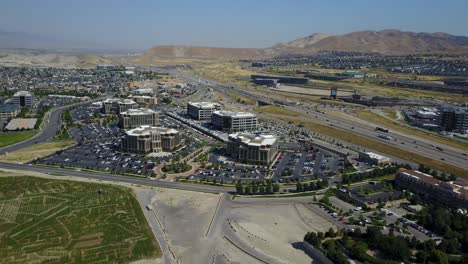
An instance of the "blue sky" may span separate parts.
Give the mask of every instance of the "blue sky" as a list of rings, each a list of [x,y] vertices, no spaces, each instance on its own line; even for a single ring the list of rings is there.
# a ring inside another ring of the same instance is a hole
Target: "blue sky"
[[[174,0],[41,0],[0,0],[0,29],[7,31],[15,31],[39,34],[65,39],[95,43],[108,48],[145,49],[154,45],[172,44],[235,47],[268,47],[276,43],[292,40],[316,32],[337,34],[363,30],[398,29],[407,31],[428,32],[445,32],[458,35],[468,35],[468,0],[447,0],[443,1],[425,0],[285,0]]]

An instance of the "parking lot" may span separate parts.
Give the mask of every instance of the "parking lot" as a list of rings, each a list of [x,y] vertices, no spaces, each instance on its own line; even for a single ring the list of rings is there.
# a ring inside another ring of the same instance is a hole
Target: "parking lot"
[[[190,179],[195,180],[199,180],[201,179],[209,181],[215,180],[219,182],[222,180],[226,183],[233,183],[239,181],[243,182],[248,181],[256,180],[263,181],[268,172],[265,168],[258,166],[236,166],[226,165],[221,167],[218,169],[203,169],[196,174],[191,176]]]
[[[274,171],[272,179],[275,180],[282,181],[286,179],[291,180],[306,180],[313,179],[317,177],[322,177],[334,175],[339,170],[343,168],[343,163],[338,156],[329,153],[323,150],[315,149],[308,152],[298,152],[300,153],[284,152],[280,153],[278,158],[272,168]]]

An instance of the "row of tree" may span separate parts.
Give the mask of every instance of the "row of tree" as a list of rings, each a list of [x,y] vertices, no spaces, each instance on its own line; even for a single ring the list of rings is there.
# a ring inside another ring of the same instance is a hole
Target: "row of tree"
[[[270,194],[274,193],[279,192],[280,188],[280,186],[278,183],[274,183],[270,180],[268,180],[264,182],[255,182],[255,181],[244,184],[245,183],[237,182],[236,185],[236,193],[239,194],[245,194],[249,195],[256,194]]]
[[[328,181],[324,179],[313,182],[307,183],[297,182],[296,185],[296,192],[301,192],[312,191],[322,189],[328,187]]]
[[[424,165],[425,164],[420,164],[418,170],[421,172],[429,174],[433,176],[433,177],[445,182],[449,181],[453,181],[457,179],[457,176],[452,174],[448,174],[444,172],[438,173],[440,172],[429,167]]]

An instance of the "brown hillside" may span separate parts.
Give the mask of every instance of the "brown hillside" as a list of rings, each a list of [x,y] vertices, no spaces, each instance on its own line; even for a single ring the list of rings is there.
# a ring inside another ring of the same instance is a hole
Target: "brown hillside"
[[[188,46],[156,46],[146,51],[144,55],[143,55],[145,59],[168,58],[179,58],[202,59],[217,59],[221,58],[226,59],[245,59],[254,58],[260,56],[264,53],[262,49],[246,48],[232,48],[210,47]]]

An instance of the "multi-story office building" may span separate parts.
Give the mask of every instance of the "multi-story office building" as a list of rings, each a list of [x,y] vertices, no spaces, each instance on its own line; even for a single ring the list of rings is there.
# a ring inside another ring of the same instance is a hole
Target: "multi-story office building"
[[[213,126],[220,130],[227,132],[231,132],[250,131],[257,129],[257,118],[255,114],[243,112],[219,111],[214,111],[211,117],[211,122]]]
[[[468,129],[468,108],[445,107],[441,109],[439,117],[439,125],[442,130],[448,131],[452,131],[460,133],[467,133]]]
[[[121,112],[119,116],[119,126],[124,129],[129,129],[138,127],[146,125],[151,126],[159,126],[159,113],[150,109],[140,108],[138,109],[130,109],[124,112]]]
[[[400,189],[407,190],[417,194],[428,200],[432,200],[439,203],[453,207],[468,209],[468,181],[461,179],[457,179],[456,181],[446,182],[439,180],[428,174],[417,171],[413,171],[402,168],[396,173],[395,182],[396,186]]]
[[[130,99],[135,101],[137,103],[141,105],[152,106],[157,105],[158,103],[158,99],[157,97],[147,96],[134,95],[129,97]]]
[[[18,105],[16,106],[31,108],[34,106],[34,95],[31,93],[27,91],[17,91],[13,96],[13,104]]]
[[[0,119],[4,120],[16,117],[20,112],[20,108],[18,105],[12,104],[3,104],[1,105],[0,106]]]
[[[274,159],[278,151],[278,138],[272,135],[260,135],[245,133],[238,133],[229,135],[227,146],[228,153],[235,158],[240,162],[247,163],[263,165],[267,165],[271,163]]]
[[[221,108],[220,104],[216,103],[208,102],[189,102],[187,105],[187,114],[194,119],[199,120],[210,120],[212,113],[217,110],[220,110]]]
[[[179,131],[169,128],[156,127],[146,126],[143,126],[127,131],[122,139],[121,146],[123,151],[142,154],[153,153],[158,153],[163,151],[168,152],[174,151],[176,149],[181,145],[181,137]]]
[[[102,102],[102,112],[105,114],[115,114],[117,115],[130,109],[136,109],[138,108],[138,104],[134,101],[129,99],[106,99],[106,100]]]

